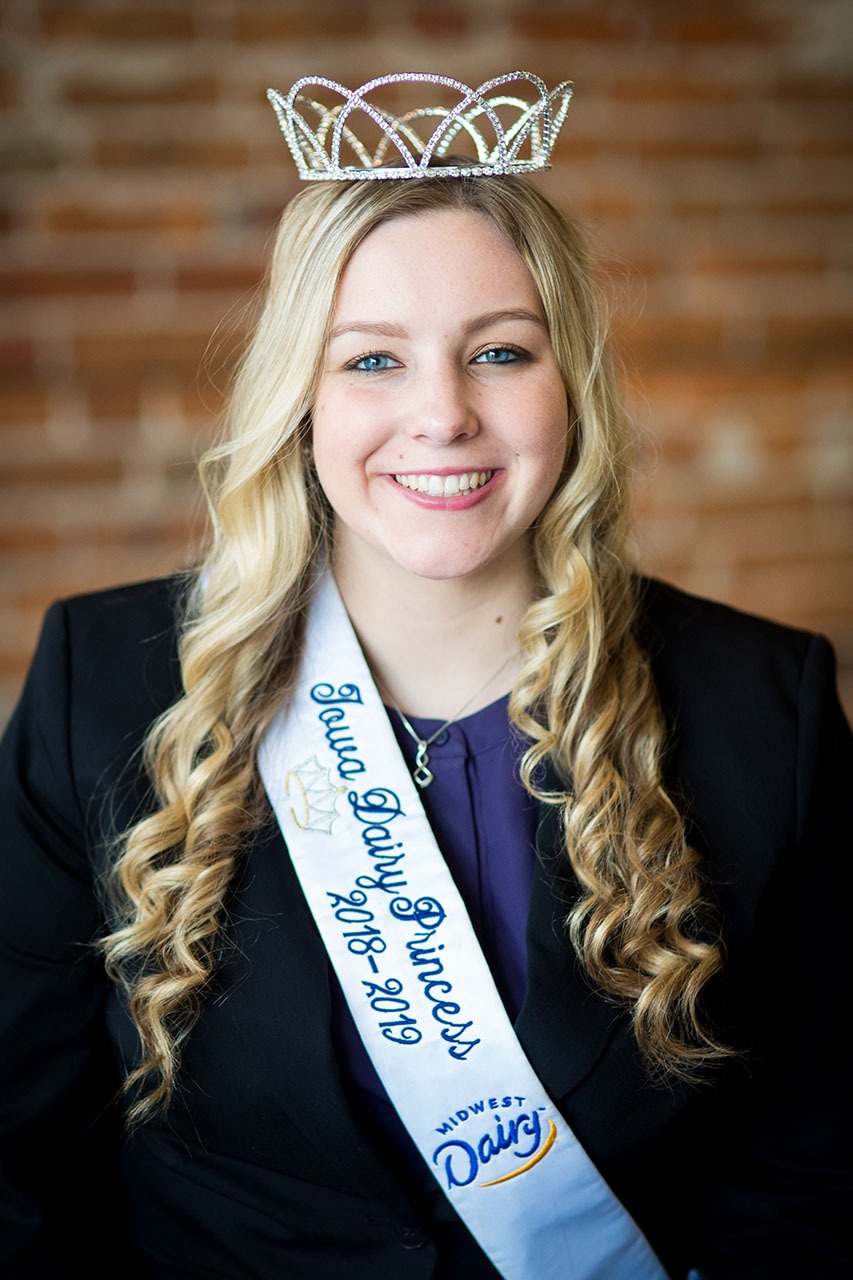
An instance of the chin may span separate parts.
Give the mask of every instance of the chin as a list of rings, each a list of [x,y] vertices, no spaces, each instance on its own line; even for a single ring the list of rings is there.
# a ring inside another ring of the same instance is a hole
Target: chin
[[[448,555],[417,555],[401,557],[399,551],[392,559],[402,571],[416,577],[432,581],[448,581],[464,579],[474,576],[486,570],[494,562],[491,558],[480,555],[472,556],[460,556],[458,552]]]

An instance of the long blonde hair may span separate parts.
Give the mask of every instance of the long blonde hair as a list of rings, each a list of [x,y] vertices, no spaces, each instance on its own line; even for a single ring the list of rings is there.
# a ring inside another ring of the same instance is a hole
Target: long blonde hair
[[[221,943],[226,901],[247,837],[264,811],[255,758],[260,737],[295,681],[313,565],[329,536],[329,511],[310,464],[310,416],[340,275],[359,242],[380,222],[448,208],[470,210],[490,220],[517,247],[538,288],[569,400],[572,438],[561,480],[532,534],[542,593],[525,616],[520,634],[524,664],[510,700],[510,717],[532,740],[521,767],[526,788],[561,811],[567,856],[580,888],[566,919],[569,936],[591,980],[604,994],[630,1008],[637,1041],[651,1072],[679,1078],[726,1052],[703,1023],[698,997],[722,960],[707,919],[696,855],[687,845],[683,822],[661,779],[665,732],[646,658],[635,636],[636,587],[627,559],[626,481],[631,445],[606,336],[606,322],[580,236],[534,186],[520,178],[435,178],[420,181],[319,184],[302,192],[284,211],[273,253],[266,302],[232,390],[226,441],[203,459],[201,471],[212,519],[212,539],[189,600],[179,643],[184,695],[155,722],[145,740],[145,758],[159,806],[125,833],[113,873],[115,927],[102,944],[109,972],[126,989],[143,1056],[127,1083],[138,1094],[129,1114],[136,1121],[167,1104],[175,1086],[182,1042],[194,1022]],[[543,792],[539,766],[548,759],[563,782]]]

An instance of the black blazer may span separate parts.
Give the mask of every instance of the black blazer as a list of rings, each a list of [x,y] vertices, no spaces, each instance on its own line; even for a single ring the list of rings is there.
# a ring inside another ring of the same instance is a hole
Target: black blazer
[[[133,1030],[88,943],[103,928],[97,890],[110,838],[151,803],[138,755],[144,730],[180,689],[173,618],[177,582],[152,582],[60,603],[50,610],[26,688],[0,753],[0,1137],[2,1141],[1,1274],[13,1280],[96,1274],[213,1280],[343,1280],[495,1276],[427,1174],[418,1184],[379,1149],[342,1084],[330,1038],[330,966],[272,819],[249,843],[231,901],[219,968],[185,1048],[180,1092],[169,1114],[122,1140],[115,1101],[119,1063],[134,1058]],[[834,694],[833,658],[828,643],[685,595],[659,583],[645,583],[642,625],[660,696],[672,729],[669,780],[682,799],[723,921],[727,973],[708,999],[718,1027],[744,1054],[703,1087],[652,1084],[642,1074],[625,1016],[587,987],[557,923],[574,891],[550,811],[543,812],[538,839],[540,866],[528,910],[528,990],[516,1029],[535,1070],[617,1195],[636,1218],[674,1278],[696,1267],[704,1280],[826,1280],[848,1274],[841,1027],[848,977],[841,955],[850,899],[843,879],[851,850],[852,741]]]

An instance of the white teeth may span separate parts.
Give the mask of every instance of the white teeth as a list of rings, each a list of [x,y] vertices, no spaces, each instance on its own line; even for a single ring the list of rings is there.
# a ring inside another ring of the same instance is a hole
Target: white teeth
[[[491,470],[484,471],[461,473],[445,476],[432,475],[424,473],[414,474],[397,474],[393,477],[397,483],[406,488],[435,497],[448,497],[475,490],[486,484],[493,474]]]

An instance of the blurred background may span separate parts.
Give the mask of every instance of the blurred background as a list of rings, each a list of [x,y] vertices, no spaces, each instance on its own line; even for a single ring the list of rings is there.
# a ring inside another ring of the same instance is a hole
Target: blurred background
[[[299,184],[264,91],[316,73],[356,86],[376,74],[399,70],[441,71],[474,85],[512,68],[534,70],[550,84],[571,77],[577,93],[542,188],[587,228],[615,300],[614,330],[626,361],[626,391],[641,443],[635,499],[640,565],[684,587],[830,636],[839,655],[843,697],[853,711],[853,283],[851,271],[853,5],[847,0],[559,0],[135,0],[3,0],[0,4],[2,145],[0,368],[2,375],[0,514],[0,725],[16,698],[46,604],[58,596],[165,573],[190,561],[204,529],[194,484],[194,461],[211,438],[277,216]]]

